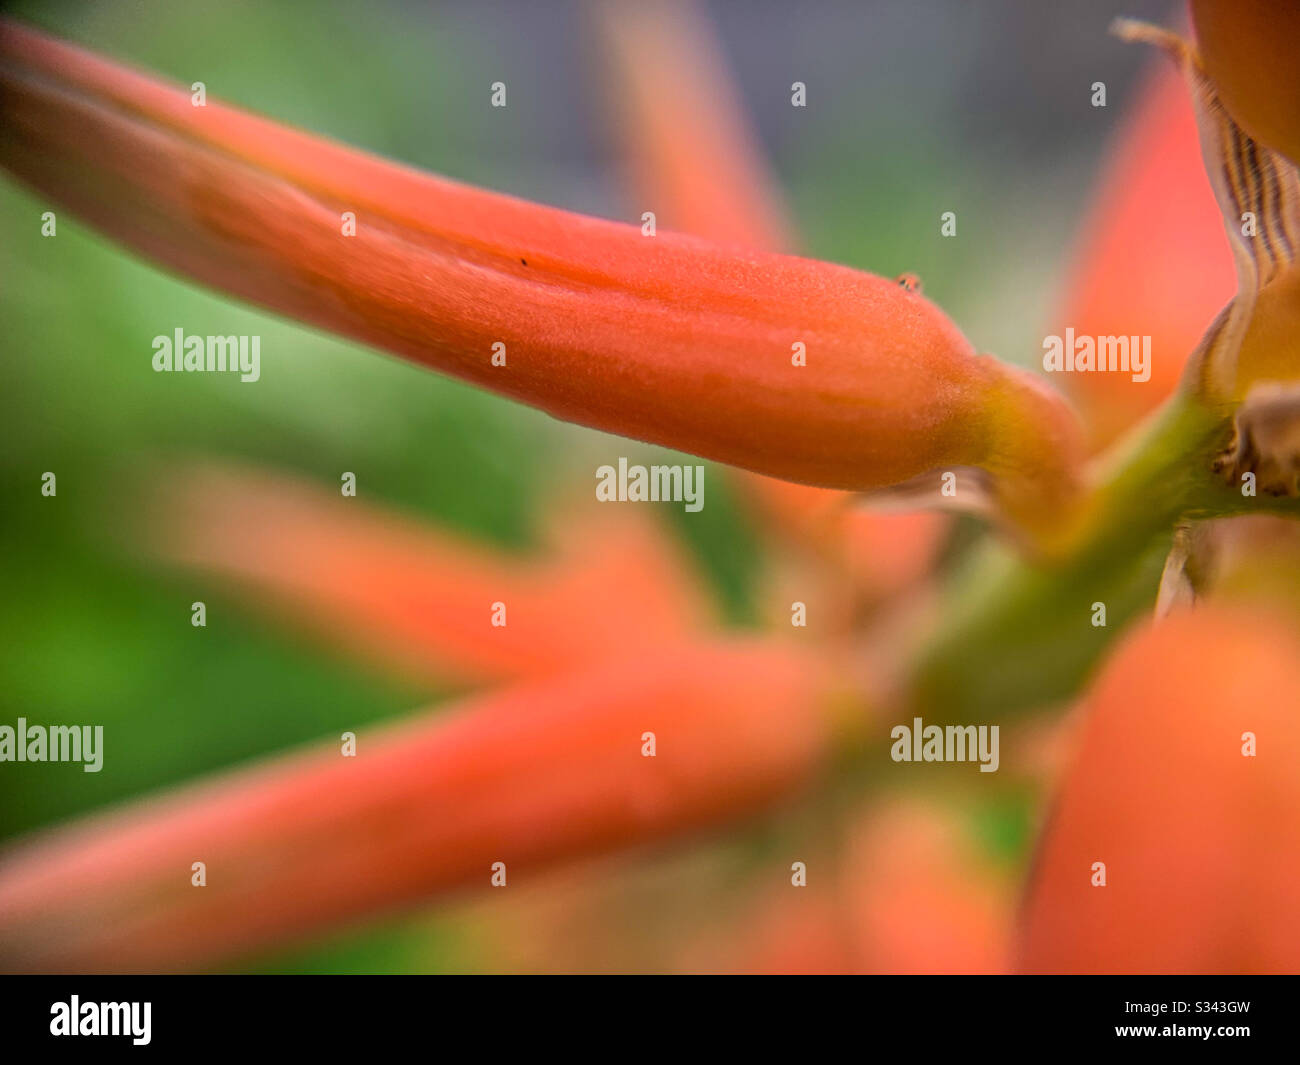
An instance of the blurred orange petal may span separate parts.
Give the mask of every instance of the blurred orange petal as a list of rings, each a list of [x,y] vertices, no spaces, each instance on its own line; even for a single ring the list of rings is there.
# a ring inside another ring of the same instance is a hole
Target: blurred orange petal
[[[1087,699],[1078,752],[1047,824],[1024,915],[1019,967],[1028,972],[1165,973],[1296,972],[1300,967],[1300,773],[1300,641],[1294,629],[1269,613],[1210,605],[1141,629],[1117,652]],[[1242,754],[1250,736],[1257,754]],[[1101,871],[1104,862],[1105,886],[1093,886]]]
[[[743,475],[740,490],[763,520],[763,527],[790,543],[800,544],[835,568],[837,575],[848,574],[855,589],[871,599],[885,599],[909,587],[931,570],[949,529],[948,515],[932,511],[897,512],[867,507],[850,494],[829,491],[763,477]],[[837,576],[841,593],[844,589],[842,576]]]
[[[890,801],[869,816],[852,845],[844,877],[861,964],[869,971],[901,974],[966,973],[1003,973],[1009,967],[1014,893],[1010,879],[983,858],[958,817],[937,803],[911,799]]]
[[[850,937],[845,936],[843,904],[839,897],[839,885],[832,892],[786,885],[766,899],[766,905],[752,915],[746,930],[747,951],[742,972],[768,975],[821,975],[850,973],[858,970],[859,960]]]
[[[647,209],[655,210],[664,227],[716,240],[772,250],[789,249],[794,243],[781,200],[729,74],[729,67],[707,17],[695,2],[651,0],[645,3],[599,3],[593,6],[594,21],[606,48],[606,85],[611,115],[633,185]]]
[[[1130,374],[1078,372],[1062,375],[1088,427],[1093,449],[1103,448],[1166,399],[1176,387],[1184,367],[1212,320],[1237,292],[1234,261],[1218,207],[1202,161],[1195,113],[1183,76],[1160,55],[1137,95],[1137,108],[1125,122],[1100,183],[1098,195],[1080,231],[1078,249],[1058,324],[1060,329],[1073,328],[1076,336],[1151,336],[1150,380],[1137,383]]]
[[[581,543],[566,544],[562,556],[544,562],[524,559],[455,538],[434,528],[289,477],[227,466],[189,466],[168,478],[168,491],[154,511],[155,549],[174,562],[236,580],[257,605],[274,607],[292,621],[419,681],[471,681],[542,674],[672,642],[710,627],[711,615],[704,590],[660,527],[640,514],[609,507],[586,522]]]
[[[505,863],[506,888],[548,863],[662,838],[752,813],[787,795],[811,777],[833,744],[843,708],[821,660],[758,641],[676,648],[650,657],[633,655],[593,671],[472,700],[455,709],[358,736],[355,757],[342,757],[335,743],[216,778],[18,843],[0,856],[0,965],[9,970],[123,971],[200,968],[457,888],[488,888],[497,862]],[[191,865],[206,862],[206,887],[191,886]],[[656,756],[643,756],[647,732],[654,732]]]

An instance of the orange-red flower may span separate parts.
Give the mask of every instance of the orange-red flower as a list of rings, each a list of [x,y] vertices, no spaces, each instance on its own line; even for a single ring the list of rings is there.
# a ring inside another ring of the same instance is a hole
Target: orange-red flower
[[[35,840],[7,856],[7,871],[0,879],[0,963],[8,970],[153,970],[211,965],[313,928],[470,885],[489,886],[494,872],[517,881],[546,863],[703,827],[775,801],[806,783],[854,725],[826,663],[777,644],[758,642],[677,646],[501,693],[375,732],[358,731],[356,757],[344,757],[338,743],[284,758]],[[190,885],[195,861],[206,863],[206,887]]]
[[[923,296],[887,279],[815,261],[709,244],[688,237],[586,218],[414,172],[210,101],[196,109],[187,94],[6,21],[0,28],[2,96],[0,163],[136,250],[224,291],[388,350],[573,421],[808,484],[858,489],[889,485],[950,465],[981,467],[993,476],[996,497],[1011,520],[1039,533],[1058,523],[1080,489],[1080,434],[1072,412],[1054,393],[1023,372],[975,352],[954,325]],[[343,235],[342,213],[356,216],[356,236]],[[504,344],[505,365],[493,365],[494,344]]]
[[[210,464],[177,468],[164,477],[166,502],[149,507],[148,551],[152,555],[235,582],[254,598],[336,642],[422,682],[477,682],[554,673],[621,655],[628,646],[652,650],[706,631],[712,619],[700,585],[659,528],[642,517],[593,505],[582,515],[590,537],[558,545],[552,560],[516,557],[465,542],[393,514],[311,488],[295,478]]]

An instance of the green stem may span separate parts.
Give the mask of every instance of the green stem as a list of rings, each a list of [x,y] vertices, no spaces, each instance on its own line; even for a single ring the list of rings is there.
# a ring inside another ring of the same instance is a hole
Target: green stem
[[[1007,714],[1049,707],[1074,697],[1110,644],[1132,618],[1150,611],[1155,601],[1163,565],[1180,522],[1252,512],[1297,513],[1295,501],[1248,497],[1212,473],[1209,463],[1230,435],[1231,416],[1210,410],[1188,396],[1177,396],[1099,468],[1096,487],[1069,547],[1049,560],[1016,557],[1001,543],[977,551],[951,588],[941,623],[922,646],[910,672],[911,711],[941,721],[996,720]],[[1105,605],[1105,625],[1094,625],[1096,603]]]

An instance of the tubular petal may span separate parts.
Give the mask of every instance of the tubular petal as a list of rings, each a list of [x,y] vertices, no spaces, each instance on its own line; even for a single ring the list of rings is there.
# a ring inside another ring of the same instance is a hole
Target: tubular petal
[[[591,5],[595,24],[605,48],[613,124],[636,191],[666,228],[711,239],[775,251],[794,247],[791,227],[727,71],[727,64],[706,17],[696,3],[672,1],[640,4],[602,3]]]
[[[5,21],[0,32],[0,163],[138,251],[217,288],[395,353],[584,425],[670,446],[789,480],[854,490],[888,485],[951,463],[995,470],[1010,519],[1036,531],[1054,525],[1078,487],[1077,427],[1068,406],[1014,369],[976,354],[938,307],[891,281],[826,263],[735,249],[565,213],[420,174],[214,103],[193,108],[188,95]],[[340,216],[356,212],[356,236],[341,235]],[[507,366],[492,365],[492,344],[506,344]],[[791,365],[796,343],[806,345],[808,366]]]
[[[220,466],[189,466],[168,479],[166,497],[153,508],[154,548],[171,561],[236,579],[260,604],[287,613],[290,619],[421,681],[480,680],[551,673],[636,649],[646,650],[706,630],[711,616],[703,593],[656,525],[630,513],[601,513],[583,525],[589,535],[555,561],[535,562],[462,541],[373,506],[363,507],[289,477]],[[495,603],[504,604],[506,625],[491,624]]]
[[[511,884],[547,863],[665,837],[750,813],[790,793],[815,772],[836,736],[837,696],[821,661],[768,642],[687,646],[654,658],[632,657],[586,673],[491,696],[373,734],[360,732],[355,757],[342,757],[334,744],[221,777],[20,843],[0,855],[0,966],[10,970],[126,971],[206,967],[349,920],[461,888],[488,887],[497,861]],[[191,886],[192,862],[206,862],[206,887]],[[647,732],[655,733],[656,756],[642,756]]]

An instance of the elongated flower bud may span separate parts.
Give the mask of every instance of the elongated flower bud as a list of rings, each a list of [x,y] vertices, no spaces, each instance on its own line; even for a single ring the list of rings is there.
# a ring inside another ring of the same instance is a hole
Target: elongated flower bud
[[[459,888],[517,883],[543,864],[648,841],[744,815],[789,794],[815,772],[831,748],[842,709],[822,662],[769,642],[682,646],[650,660],[638,654],[590,672],[489,696],[376,733],[359,732],[354,757],[343,757],[337,744],[287,757],[35,838],[0,854],[0,967],[15,970],[113,970],[200,968],[354,918]],[[193,882],[195,861],[204,862],[202,887]]]
[[[227,292],[390,351],[581,424],[677,448],[786,479],[830,487],[870,489],[957,464],[991,471],[995,494],[1012,520],[1032,529],[1053,525],[1078,486],[1079,429],[1063,400],[997,360],[979,356],[941,311],[918,294],[881,277],[819,262],[718,246],[683,236],[585,218],[424,175],[214,103],[195,108],[187,94],[6,22],[0,30],[0,162],[36,189],[53,196],[114,237],[173,268]],[[355,214],[356,235],[343,234],[342,213]]]

